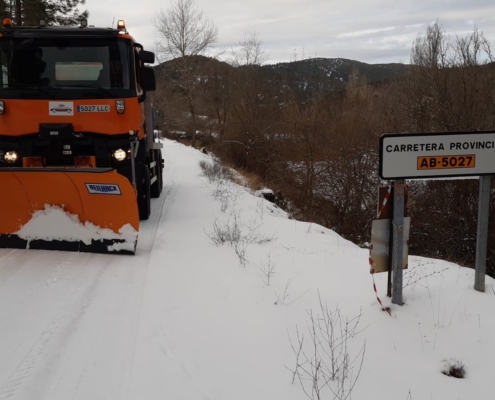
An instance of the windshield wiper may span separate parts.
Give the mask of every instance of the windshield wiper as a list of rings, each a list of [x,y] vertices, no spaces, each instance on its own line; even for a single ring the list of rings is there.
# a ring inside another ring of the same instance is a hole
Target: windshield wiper
[[[95,84],[70,84],[68,85],[56,85],[59,87],[71,87],[88,88],[92,88],[97,89],[107,94],[113,98],[116,98],[116,96],[110,91],[106,89],[99,85]]]

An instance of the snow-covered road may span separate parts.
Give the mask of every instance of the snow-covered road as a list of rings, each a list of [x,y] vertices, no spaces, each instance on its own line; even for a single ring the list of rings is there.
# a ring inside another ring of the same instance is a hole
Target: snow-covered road
[[[434,399],[493,400],[492,360],[495,356],[495,282],[487,277],[486,294],[473,291],[474,271],[440,260],[409,256],[409,269],[404,272],[404,307],[393,306],[385,296],[386,274],[375,275],[380,297],[392,310],[391,318],[377,303],[369,273],[368,252],[321,226],[289,219],[284,212],[240,186],[221,180],[210,182],[201,173],[199,161],[212,161],[200,152],[167,140],[163,149],[165,164],[163,197],[152,200],[152,217],[141,224],[136,256],[0,249],[0,400],[279,400],[300,400],[312,393],[313,381],[321,388],[321,399],[334,399],[333,391],[343,384],[356,400]],[[314,343],[309,316],[319,317],[327,304],[336,324],[357,321],[359,333],[345,340],[345,347],[336,348],[344,360],[354,360],[347,366],[346,381],[325,381],[324,371],[318,371],[319,381],[304,373],[317,365],[344,366],[328,359],[329,350]],[[211,238],[216,229],[240,233],[237,251],[245,258],[242,263],[233,246],[213,244]],[[465,379],[450,378],[441,373],[445,361],[460,360],[468,372]],[[288,338],[305,353],[295,355]]]
[[[142,222],[136,256],[101,255],[80,253],[14,250],[0,250],[0,399],[125,399],[131,371],[145,285],[156,232],[161,219],[161,213],[169,188],[165,188],[164,196],[152,201],[152,215],[148,221]]]

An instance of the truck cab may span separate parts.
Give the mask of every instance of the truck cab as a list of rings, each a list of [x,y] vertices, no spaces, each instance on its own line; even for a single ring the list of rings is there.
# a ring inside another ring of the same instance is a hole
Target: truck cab
[[[14,27],[7,19],[0,31],[0,63],[2,70],[0,90],[0,168],[37,168],[61,166],[72,167],[111,168],[129,179],[137,192],[140,219],[147,219],[150,214],[150,196],[158,197],[162,189],[162,170],[161,145],[154,136],[152,121],[152,93],[155,89],[154,71],[144,63],[154,63],[154,54],[147,51],[128,34],[124,22],[120,20],[116,29],[88,27],[84,20],[79,27],[55,27],[42,25],[35,27]]]

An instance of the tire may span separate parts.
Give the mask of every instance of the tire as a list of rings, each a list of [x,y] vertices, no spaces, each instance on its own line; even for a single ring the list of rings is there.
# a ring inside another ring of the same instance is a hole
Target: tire
[[[154,150],[155,151],[156,171],[156,175],[157,179],[151,186],[151,197],[154,198],[158,198],[160,195],[162,191],[163,187],[163,183],[162,160],[162,155],[160,150]]]
[[[143,181],[138,189],[138,207],[140,220],[148,220],[151,213],[151,203],[150,182],[150,178],[149,167],[145,166],[143,169],[143,175],[144,173]]]

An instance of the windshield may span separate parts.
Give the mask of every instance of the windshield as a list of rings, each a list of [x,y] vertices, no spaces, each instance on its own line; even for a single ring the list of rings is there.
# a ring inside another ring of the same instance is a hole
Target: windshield
[[[2,79],[1,90],[14,89],[18,90],[24,88],[55,89],[76,87],[80,90],[84,87],[91,88],[100,87],[104,89],[132,89],[135,83],[130,79],[131,75],[130,49],[126,40],[113,38],[95,38],[5,38],[0,41],[0,62],[2,69]]]

